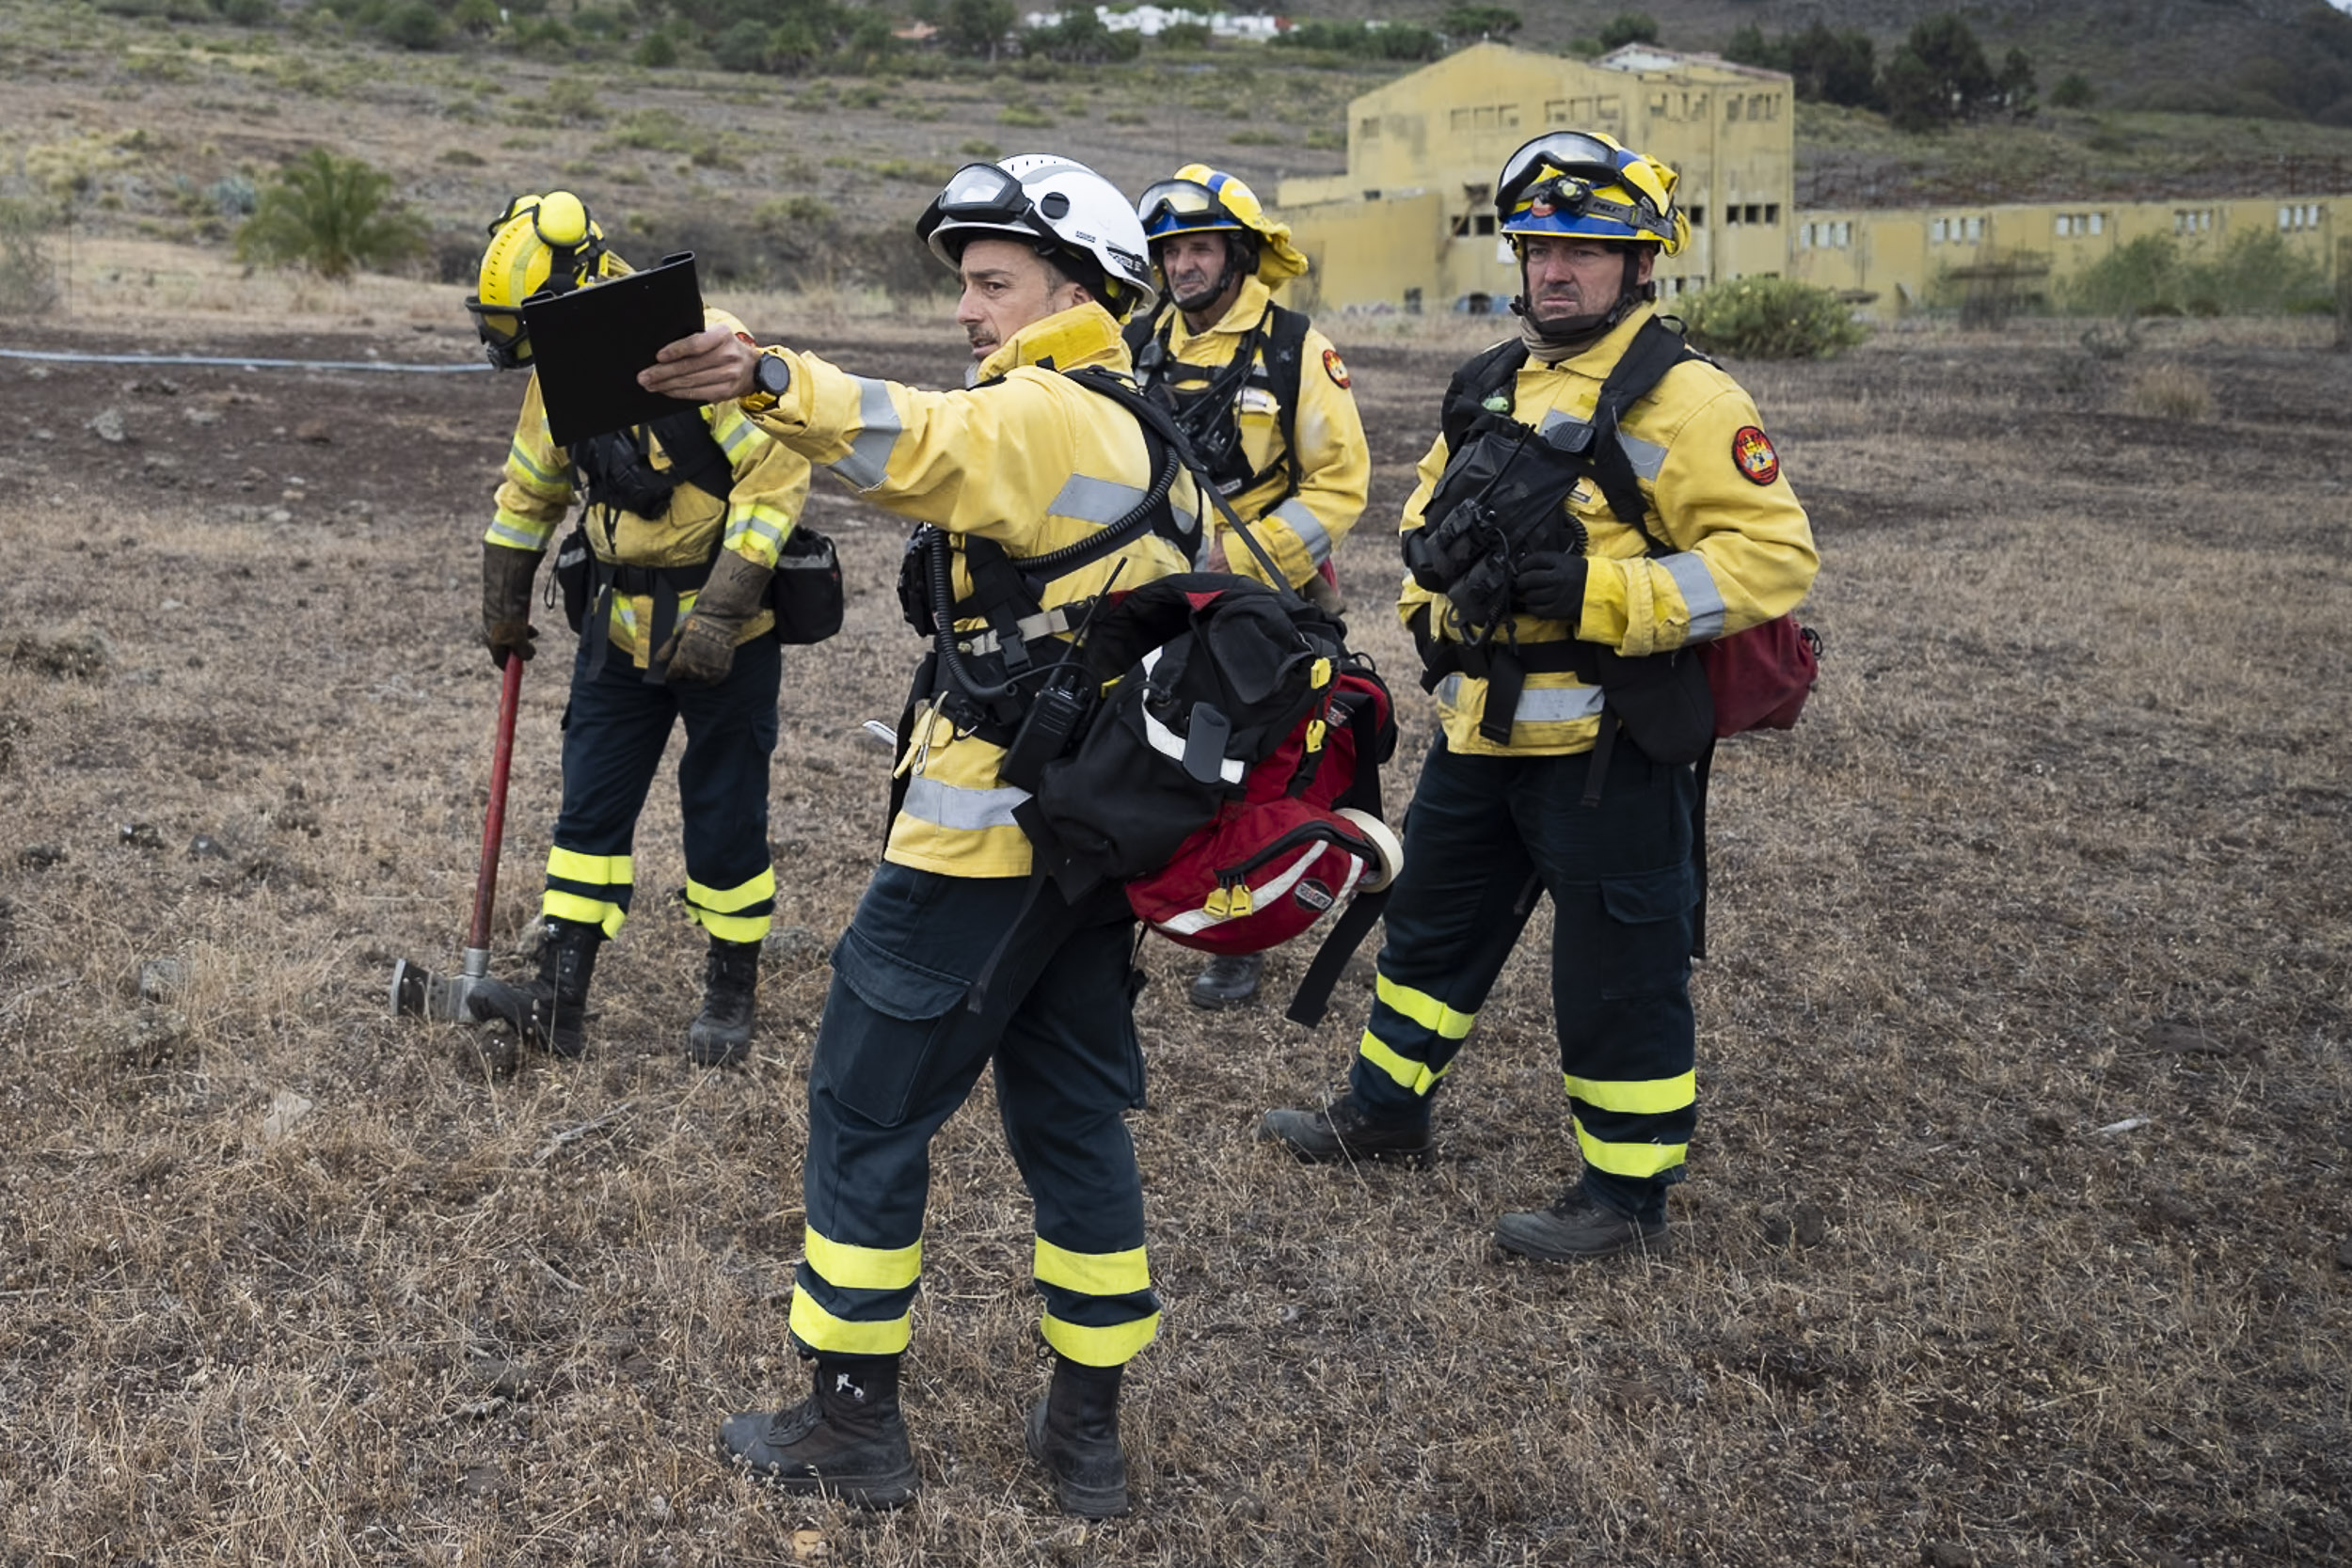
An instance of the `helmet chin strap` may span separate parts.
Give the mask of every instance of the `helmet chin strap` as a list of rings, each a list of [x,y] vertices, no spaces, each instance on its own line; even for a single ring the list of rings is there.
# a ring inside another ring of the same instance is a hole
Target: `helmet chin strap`
[[[1520,263],[1522,292],[1509,303],[1512,312],[1525,322],[1529,330],[1544,343],[1560,346],[1587,346],[1621,323],[1645,297],[1638,280],[1640,252],[1629,246],[1624,253],[1624,270],[1618,296],[1606,310],[1572,317],[1558,323],[1540,323],[1528,307],[1527,270],[1523,255]]]

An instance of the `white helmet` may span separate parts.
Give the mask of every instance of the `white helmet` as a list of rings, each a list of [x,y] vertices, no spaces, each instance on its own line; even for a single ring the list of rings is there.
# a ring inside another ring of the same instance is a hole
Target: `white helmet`
[[[1118,318],[1155,298],[1152,265],[1142,227],[1127,198],[1108,181],[1087,166],[1054,153],[1030,153],[1008,158],[997,164],[977,163],[961,167],[915,222],[916,233],[946,266],[958,267],[963,245],[977,233],[1006,234],[1029,244],[1059,264],[1078,263],[1072,272]]]

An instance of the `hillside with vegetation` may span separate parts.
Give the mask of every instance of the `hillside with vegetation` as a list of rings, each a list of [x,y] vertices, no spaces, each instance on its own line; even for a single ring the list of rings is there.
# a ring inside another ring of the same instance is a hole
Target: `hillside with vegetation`
[[[907,0],[904,8],[812,0],[0,0],[0,309],[38,305],[40,290],[13,284],[82,234],[227,245],[286,171],[320,149],[366,163],[403,209],[402,244],[372,261],[456,281],[469,276],[484,225],[516,189],[579,186],[629,255],[692,248],[722,283],[928,290],[937,278],[904,237],[907,216],[958,163],[1043,146],[1072,147],[1132,189],[1195,157],[1237,171],[1270,195],[1283,177],[1340,171],[1348,99],[1480,34],[1578,55],[1633,40],[1760,58],[1798,76],[1799,205],[2352,191],[2352,17],[2283,0],[2029,9],[1855,0],[1785,11],[1724,0],[1551,7],[1369,5],[1314,0],[1284,43],[1236,43],[1187,27],[1147,40],[1080,15],[1025,27],[1010,0]]]

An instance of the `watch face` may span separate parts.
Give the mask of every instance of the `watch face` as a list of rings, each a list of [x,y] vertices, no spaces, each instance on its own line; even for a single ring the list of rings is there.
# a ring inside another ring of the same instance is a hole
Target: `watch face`
[[[789,382],[789,370],[783,360],[772,355],[763,355],[756,365],[755,377],[756,389],[771,396],[781,396],[787,388]]]

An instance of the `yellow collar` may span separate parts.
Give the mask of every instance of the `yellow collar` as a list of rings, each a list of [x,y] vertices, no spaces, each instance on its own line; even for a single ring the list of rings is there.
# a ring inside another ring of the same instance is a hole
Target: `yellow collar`
[[[1104,365],[1124,372],[1131,365],[1119,325],[1100,304],[1089,301],[1024,326],[977,365],[975,379],[984,381],[999,377],[1016,368],[1051,361],[1051,368],[1062,372],[1092,365]]]

